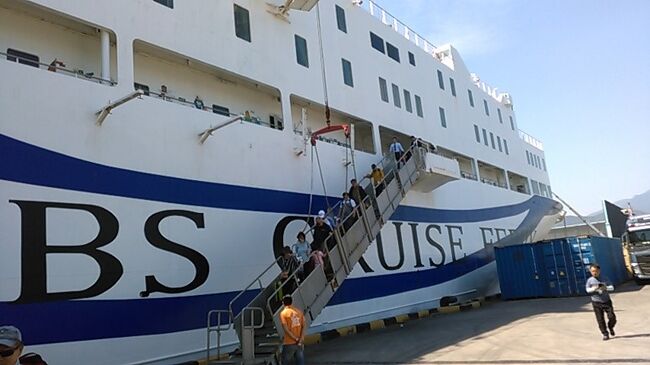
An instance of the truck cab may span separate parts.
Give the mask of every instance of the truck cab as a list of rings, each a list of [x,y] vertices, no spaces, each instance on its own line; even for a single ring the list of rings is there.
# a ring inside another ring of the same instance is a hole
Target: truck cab
[[[650,281],[650,214],[647,215],[633,216],[628,219],[626,226],[626,231],[622,238],[624,244],[628,250],[635,281],[640,284]]]

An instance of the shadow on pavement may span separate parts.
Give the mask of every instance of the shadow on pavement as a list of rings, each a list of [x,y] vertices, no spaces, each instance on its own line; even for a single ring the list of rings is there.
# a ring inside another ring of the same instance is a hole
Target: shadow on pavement
[[[647,333],[643,334],[637,334],[629,335],[617,336],[613,338],[612,339],[634,338],[649,337],[650,337],[650,333]]]
[[[482,363],[474,361],[467,362],[443,361],[422,361],[422,357],[442,349],[452,352],[464,346],[461,342],[469,343],[489,341],[493,330],[507,331],[535,318],[564,314],[593,312],[589,296],[577,297],[535,299],[487,302],[480,309],[454,314],[438,314],[425,319],[406,322],[403,329],[397,325],[359,335],[340,338],[306,348],[306,358],[310,359],[309,364],[403,364]],[[585,363],[579,360],[564,359],[561,355],[559,360],[547,359],[540,362],[522,360],[515,363]],[[618,292],[635,292],[642,288],[631,281],[620,286]],[[614,339],[639,338],[644,340],[650,333],[639,333],[614,337]],[[572,325],[568,323],[557,323],[557,329],[551,328],[544,329],[548,335]],[[643,363],[650,364],[650,358],[627,358],[624,363]],[[620,359],[588,359],[586,363],[615,363]],[[486,361],[485,364],[505,364],[509,362]],[[596,327],[591,318],[587,324]]]

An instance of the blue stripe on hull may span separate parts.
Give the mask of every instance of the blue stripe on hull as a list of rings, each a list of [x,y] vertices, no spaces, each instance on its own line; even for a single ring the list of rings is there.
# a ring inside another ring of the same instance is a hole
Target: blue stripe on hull
[[[304,214],[308,203],[309,195],[305,194],[197,181],[139,172],[97,164],[68,156],[25,143],[0,134],[0,179],[14,182],[93,193],[180,204],[252,211],[274,212],[288,214]],[[29,345],[167,333],[204,328],[206,312],[210,309],[226,309],[235,292],[168,298],[151,298],[124,300],[82,300],[28,304],[0,303],[0,324],[12,324],[22,329]],[[350,279],[346,280],[331,300],[330,305],[361,301],[438,285],[478,269],[494,260],[493,251],[483,249],[442,267],[425,270]],[[527,212],[517,231],[503,240],[520,242],[533,231],[541,219],[552,211],[555,202],[537,195],[521,203],[500,207],[471,210],[444,210],[400,206],[391,219],[416,222],[455,223],[476,222],[504,218]],[[314,207],[325,206],[324,196],[314,197]]]
[[[48,187],[146,200],[204,207],[289,214],[305,214],[309,206],[309,194],[199,181],[153,174],[113,167],[90,162],[38,147],[0,134],[0,179],[10,181]],[[517,204],[491,208],[468,210],[431,209],[415,207],[399,206],[390,220],[444,223],[459,222],[465,223],[492,220],[520,214],[539,204],[547,206],[552,200],[536,196]],[[314,195],[313,207],[316,211],[327,205],[324,196]]]
[[[0,323],[11,324],[21,329],[24,334],[26,344],[31,345],[144,335],[151,335],[205,328],[207,311],[213,309],[227,309],[230,301],[238,292],[229,292],[216,294],[169,298],[117,300],[84,300],[23,304],[0,303]],[[484,249],[448,265],[433,269],[350,279],[346,280],[329,303],[333,305],[366,300],[437,285],[461,276],[487,264],[494,259],[493,254]],[[257,291],[248,292],[250,301]],[[241,299],[242,304],[248,302],[245,297]]]

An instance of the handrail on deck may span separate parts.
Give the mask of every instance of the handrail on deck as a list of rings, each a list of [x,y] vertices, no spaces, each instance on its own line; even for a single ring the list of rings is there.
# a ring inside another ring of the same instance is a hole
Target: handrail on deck
[[[518,131],[519,137],[527,143],[536,148],[544,152],[544,148],[543,143],[536,138],[520,129]]]
[[[437,47],[427,40],[422,36],[410,28],[372,0],[367,0],[362,2],[358,2],[358,6],[370,13],[370,15],[381,21],[383,24],[387,25],[426,52],[430,54],[435,53]]]
[[[11,55],[4,52],[0,52],[0,56],[4,56],[8,62],[16,62],[23,65],[33,67],[40,69],[45,68],[51,72],[56,72],[61,71],[62,74],[95,82],[101,84],[106,84],[113,86],[117,84],[115,81],[94,76],[94,73],[85,71],[80,69],[71,69],[61,66],[63,64],[54,61],[50,64],[48,64],[33,60],[28,58],[15,55]]]

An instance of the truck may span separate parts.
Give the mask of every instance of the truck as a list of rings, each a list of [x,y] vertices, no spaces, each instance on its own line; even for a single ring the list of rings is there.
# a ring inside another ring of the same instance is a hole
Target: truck
[[[635,281],[642,286],[650,280],[650,214],[645,215],[631,216],[627,219],[626,230],[622,237],[623,242],[628,251],[631,265]]]

